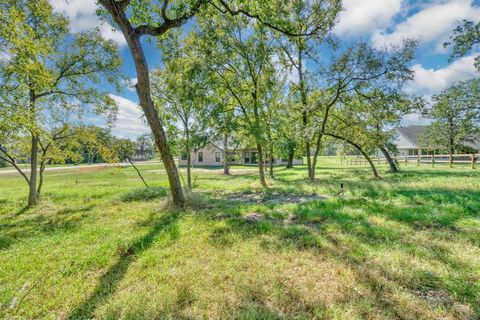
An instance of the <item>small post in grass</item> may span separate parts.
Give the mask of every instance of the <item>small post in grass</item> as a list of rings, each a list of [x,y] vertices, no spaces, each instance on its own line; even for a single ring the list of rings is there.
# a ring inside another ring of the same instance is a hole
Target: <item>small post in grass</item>
[[[475,169],[475,160],[476,162],[475,154],[472,154],[471,157],[471,168],[474,169]]]
[[[431,162],[431,166],[434,167],[435,159],[434,160],[435,156],[435,150],[433,150],[432,155]]]

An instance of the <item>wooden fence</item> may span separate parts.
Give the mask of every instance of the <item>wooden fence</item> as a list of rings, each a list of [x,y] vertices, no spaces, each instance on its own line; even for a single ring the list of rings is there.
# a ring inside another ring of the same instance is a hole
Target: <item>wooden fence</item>
[[[433,154],[429,155],[417,155],[395,156],[396,163],[408,165],[410,163],[420,166],[422,164],[429,164],[433,167],[438,163],[447,163],[451,167],[455,164],[470,164],[471,169],[475,169],[477,161],[480,160],[480,154],[456,154],[450,155],[438,154]],[[346,163],[347,165],[360,166],[368,166],[368,161],[364,158],[357,158],[355,159],[342,159],[342,163]],[[384,158],[370,158],[374,164],[388,164],[387,160]]]

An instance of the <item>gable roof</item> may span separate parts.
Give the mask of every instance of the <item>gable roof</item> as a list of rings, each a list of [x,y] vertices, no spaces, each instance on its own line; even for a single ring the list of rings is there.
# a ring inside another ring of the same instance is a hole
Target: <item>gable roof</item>
[[[426,126],[418,125],[410,125],[412,126],[404,127],[397,127],[396,130],[408,140],[413,144],[416,146],[419,146],[419,137],[421,133],[425,130]]]
[[[463,142],[464,145],[472,148],[478,151],[480,150],[480,139],[469,139]]]

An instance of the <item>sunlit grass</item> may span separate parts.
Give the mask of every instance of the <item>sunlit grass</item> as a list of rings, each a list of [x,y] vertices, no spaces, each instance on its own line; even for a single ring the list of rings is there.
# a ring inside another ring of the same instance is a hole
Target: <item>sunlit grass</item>
[[[256,168],[234,167],[230,177],[222,175],[220,169],[193,169],[196,193],[189,196],[189,207],[183,212],[174,209],[164,192],[168,186],[164,171],[158,163],[139,166],[153,190],[146,191],[132,168],[90,168],[47,172],[42,204],[36,209],[24,209],[27,187],[16,174],[0,174],[0,318],[203,319],[478,319],[480,315],[480,173],[466,168],[439,168],[407,166],[397,176],[382,172],[382,180],[371,179],[368,168],[342,166],[333,158],[322,160],[318,172],[318,183],[307,183],[305,166],[288,170],[276,168],[276,179],[269,181],[270,189],[264,192],[259,188]],[[326,199],[300,203],[290,203],[284,200],[313,194],[324,195]],[[346,192],[344,197],[335,196],[344,182]]]

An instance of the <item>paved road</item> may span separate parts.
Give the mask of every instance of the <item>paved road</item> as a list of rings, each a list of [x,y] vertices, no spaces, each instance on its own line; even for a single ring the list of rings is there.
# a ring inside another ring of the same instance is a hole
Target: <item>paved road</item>
[[[108,167],[123,166],[127,166],[131,165],[128,163],[117,163],[113,164],[109,163],[98,163],[100,164],[82,165],[63,166],[55,167],[48,167],[44,170],[49,171],[68,170],[84,168],[99,167]],[[2,174],[6,174],[17,173],[17,169],[6,169],[4,170],[0,170],[0,175]],[[135,163],[135,165],[139,165],[160,164],[160,162],[154,162],[148,161],[150,162],[139,162]],[[23,169],[24,172],[28,172],[31,170],[27,169]]]

